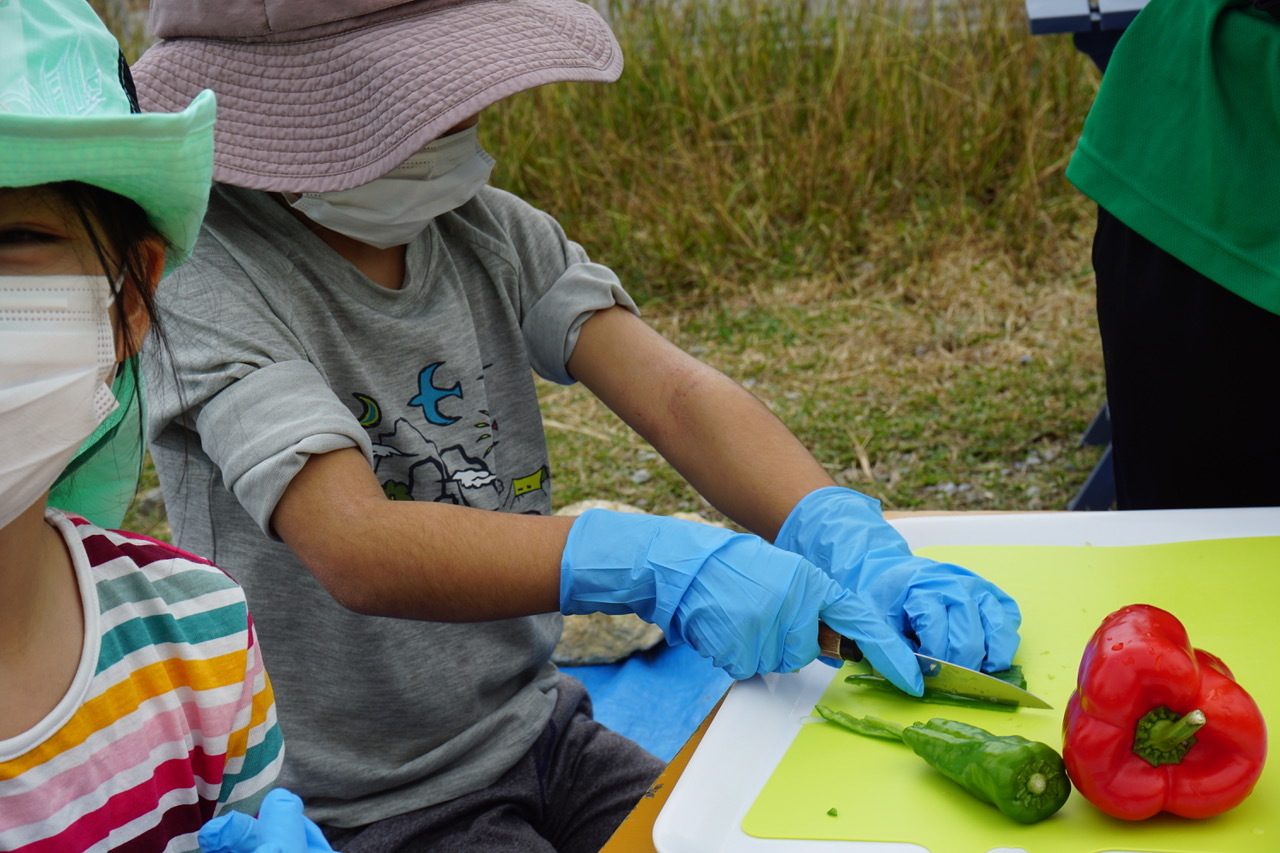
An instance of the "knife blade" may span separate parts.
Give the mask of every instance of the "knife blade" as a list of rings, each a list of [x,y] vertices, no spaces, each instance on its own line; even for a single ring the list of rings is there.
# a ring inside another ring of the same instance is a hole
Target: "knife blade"
[[[1051,705],[1028,691],[988,674],[925,655],[916,653],[926,687],[934,690],[996,703],[1018,705],[1030,708],[1052,709]],[[820,654],[831,659],[860,662],[865,656],[854,640],[839,634],[823,623],[819,623],[818,634]]]

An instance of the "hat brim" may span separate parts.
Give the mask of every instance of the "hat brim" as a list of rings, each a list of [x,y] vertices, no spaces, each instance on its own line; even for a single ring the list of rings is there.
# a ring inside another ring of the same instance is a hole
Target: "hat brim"
[[[154,227],[173,246],[166,259],[166,271],[190,257],[206,209],[211,181],[215,102],[214,93],[204,91],[183,102],[187,107],[176,112],[77,117],[11,114],[0,115],[0,187],[28,187],[63,181],[77,181],[106,189],[135,201],[145,211]]]
[[[218,95],[214,177],[219,181],[258,190],[312,192],[349,189],[380,177],[464,119],[516,92],[552,82],[616,80],[622,71],[622,52],[609,27],[594,9],[579,0],[479,0],[355,29],[341,34],[297,41],[242,41],[183,38],[164,39],[148,49],[132,68],[143,110],[170,110],[206,87]]]

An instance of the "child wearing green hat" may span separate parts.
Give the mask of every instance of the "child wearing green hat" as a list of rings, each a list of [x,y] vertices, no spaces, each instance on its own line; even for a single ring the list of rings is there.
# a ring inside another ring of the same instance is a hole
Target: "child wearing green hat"
[[[206,561],[151,539],[106,529],[92,520],[117,525],[136,483],[141,447],[137,354],[152,322],[152,292],[162,275],[189,257],[206,204],[211,168],[214,97],[203,92],[179,113],[140,115],[117,43],[84,0],[7,0],[0,4],[0,306],[0,695],[0,849],[7,851],[195,851],[199,827],[217,814],[236,809],[254,813],[279,772],[283,748],[273,700],[243,593],[231,578]],[[69,485],[53,486],[69,467],[77,469]],[[85,506],[94,520],[69,511]]]

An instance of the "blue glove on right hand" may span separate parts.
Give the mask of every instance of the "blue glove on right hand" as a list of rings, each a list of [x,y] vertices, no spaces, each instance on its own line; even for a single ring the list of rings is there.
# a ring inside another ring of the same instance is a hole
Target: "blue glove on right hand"
[[[918,696],[923,687],[911,648],[881,618],[803,557],[776,548],[759,537],[679,519],[596,509],[584,513],[573,523],[561,560],[561,613],[633,613],[661,628],[672,645],[686,642],[738,680],[763,672],[792,671],[812,661],[818,655],[817,626],[819,619],[846,636],[873,637],[877,641],[866,649],[874,664],[915,673],[915,683],[901,685]]]
[[[904,538],[883,518],[878,501],[850,489],[829,486],[810,493],[795,505],[774,542],[777,546],[805,557],[826,571],[842,588],[850,591],[899,633],[911,633],[918,640],[921,653],[971,668],[992,672],[1009,668],[1019,643],[1020,612],[1014,600],[996,585],[964,568],[913,555]],[[880,669],[872,652],[873,638],[846,634],[856,640],[876,668]],[[881,670],[882,674],[896,681],[895,674]]]
[[[266,793],[256,819],[241,812],[230,812],[209,821],[200,830],[197,838],[202,853],[334,853],[318,826],[303,814],[303,803],[299,797],[286,789],[278,788]]]

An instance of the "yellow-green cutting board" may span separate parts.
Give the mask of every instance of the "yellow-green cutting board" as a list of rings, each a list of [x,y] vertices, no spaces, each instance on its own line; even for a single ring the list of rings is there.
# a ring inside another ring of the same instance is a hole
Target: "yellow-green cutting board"
[[[1061,748],[1061,720],[1086,642],[1105,616],[1128,603],[1147,603],[1166,609],[1183,621],[1193,645],[1219,655],[1258,703],[1273,732],[1280,726],[1280,683],[1276,663],[1280,640],[1280,536],[1121,547],[945,546],[921,549],[919,554],[969,567],[999,584],[1017,600],[1023,613],[1022,642],[1014,662],[1022,665],[1030,690],[1052,704],[1055,710],[983,711],[873,695],[843,683],[844,672],[835,677],[820,702],[859,715],[872,714],[904,724],[933,717],[956,719],[1002,734],[1017,734]],[[805,723],[741,823],[744,833],[769,838],[913,842],[935,853],[981,853],[999,847],[1023,848],[1031,853],[1096,853],[1100,851],[1157,851],[1161,853],[1277,853],[1280,849],[1280,757],[1273,756],[1251,796],[1235,810],[1208,820],[1192,821],[1165,815],[1138,823],[1108,818],[1075,792],[1054,817],[1030,826],[1019,825],[967,793],[928,766],[904,745],[862,737],[825,722]]]

